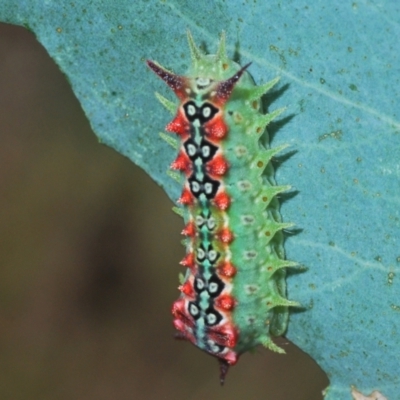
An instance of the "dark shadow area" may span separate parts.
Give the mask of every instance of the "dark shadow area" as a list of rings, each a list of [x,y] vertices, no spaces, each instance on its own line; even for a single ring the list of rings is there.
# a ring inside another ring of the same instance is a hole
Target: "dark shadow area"
[[[280,205],[281,205],[295,197],[300,193],[298,190],[291,190],[289,191],[280,193],[278,197]],[[285,235],[291,235],[291,232],[295,232],[297,230],[293,229],[288,230],[290,231],[285,231]]]
[[[292,120],[295,116],[296,115],[292,114],[285,116],[285,117],[274,120],[268,125],[267,130],[269,135],[270,141],[272,141],[279,130],[286,124]]]
[[[280,96],[288,90],[290,86],[289,83],[287,83],[279,87],[274,87],[271,91],[267,92],[263,97],[262,101],[264,108],[264,109],[268,110],[270,105],[274,103]]]
[[[234,52],[232,58],[232,60],[241,65],[241,59],[240,46],[240,42],[237,40],[235,43],[234,48]]]
[[[272,158],[272,162],[275,170],[280,167],[279,166],[279,165],[285,162],[295,155],[298,151],[299,150],[290,150],[290,148],[285,148],[285,153],[283,154],[276,155]]]

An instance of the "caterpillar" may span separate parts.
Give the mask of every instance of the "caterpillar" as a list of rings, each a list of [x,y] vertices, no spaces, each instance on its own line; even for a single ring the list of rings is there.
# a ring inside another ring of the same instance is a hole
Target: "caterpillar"
[[[186,254],[181,263],[187,269],[179,287],[180,297],[172,306],[173,322],[177,332],[176,337],[187,340],[218,359],[220,364],[220,380],[223,385],[229,366],[234,365],[241,354],[260,344],[275,352],[284,353],[270,338],[284,334],[288,321],[288,307],[299,305],[286,298],[285,269],[298,265],[285,259],[283,245],[283,230],[294,224],[282,222],[277,195],[290,189],[288,185],[276,186],[271,158],[284,149],[285,145],[273,149],[264,147],[260,140],[267,124],[279,115],[285,109],[279,109],[268,114],[262,114],[261,97],[278,82],[278,78],[257,87],[247,70],[251,63],[242,67],[227,57],[224,32],[221,36],[216,55],[205,55],[196,45],[189,31],[188,40],[192,64],[186,76],[176,75],[152,60],[147,60],[148,67],[171,88],[179,100],[178,106],[156,92],[157,99],[175,116],[165,129],[179,138],[164,134],[160,135],[179,152],[170,169],[180,172],[171,175],[183,184],[182,194],[176,202],[181,206],[174,210],[183,217]]]

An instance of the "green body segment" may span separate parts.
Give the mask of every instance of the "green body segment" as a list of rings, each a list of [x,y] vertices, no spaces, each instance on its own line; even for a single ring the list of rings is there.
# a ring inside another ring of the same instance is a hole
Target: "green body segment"
[[[275,336],[283,334],[287,327],[288,315],[288,307],[278,307],[286,293],[285,270],[281,268],[284,256],[282,228],[278,202],[275,196],[276,189],[273,169],[270,163],[272,152],[268,152],[260,142],[261,133],[266,135],[259,111],[260,101],[250,101],[251,89],[254,85],[250,76],[246,83],[243,77],[225,107],[226,121],[229,127],[229,134],[221,147],[231,168],[225,178],[227,191],[233,199],[229,211],[229,224],[236,238],[230,246],[233,264],[239,266],[234,280],[233,293],[238,305],[233,312],[234,323],[241,328],[237,350],[240,354],[258,344],[268,342],[270,332]]]

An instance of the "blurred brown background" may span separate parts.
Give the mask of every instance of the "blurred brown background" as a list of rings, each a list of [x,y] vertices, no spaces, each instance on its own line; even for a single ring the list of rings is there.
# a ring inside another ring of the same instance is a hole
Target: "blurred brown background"
[[[0,399],[120,400],[131,399],[229,399],[322,400],[321,390],[328,384],[327,378],[311,359],[285,340],[281,342],[289,354],[282,356],[260,349],[254,355],[246,354],[229,373],[224,388],[219,387],[217,361],[189,344],[173,340],[170,305],[177,296],[179,261],[185,252],[180,242],[181,219],[170,211],[172,204],[165,194],[147,175],[128,160],[111,149],[99,144],[65,78],[32,34],[21,28],[2,24],[0,28],[0,375]]]

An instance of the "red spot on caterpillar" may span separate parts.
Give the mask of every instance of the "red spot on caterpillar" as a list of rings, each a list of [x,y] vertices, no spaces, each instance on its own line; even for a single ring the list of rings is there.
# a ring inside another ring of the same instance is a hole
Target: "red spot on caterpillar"
[[[172,313],[174,317],[173,324],[175,328],[179,331],[179,338],[188,340],[195,345],[197,344],[197,340],[194,334],[193,330],[195,326],[195,322],[194,322],[192,317],[187,313],[186,306],[187,302],[183,299],[179,299],[173,303],[172,309]]]
[[[181,171],[187,174],[190,173],[190,172],[192,168],[192,164],[186,153],[180,151],[177,157],[172,163],[170,167],[172,169]]]
[[[178,289],[187,296],[194,298],[195,294],[193,286],[193,285],[189,280],[184,283],[184,284],[179,286]]]
[[[183,339],[191,341],[194,344],[196,344],[196,340],[192,333],[192,327],[188,327],[185,323],[183,319],[179,319],[184,316],[180,314],[180,318],[177,318],[173,320],[173,324],[175,328],[175,329],[179,331],[177,335],[179,335],[178,339]]]
[[[196,232],[196,227],[194,222],[192,221],[188,223],[182,231],[181,234],[186,236],[193,237],[195,236]]]
[[[186,339],[186,326],[184,322],[183,322],[181,318],[177,318],[173,320],[173,324],[176,330],[180,331],[185,337]]]
[[[224,175],[227,171],[229,166],[227,162],[223,156],[221,155],[220,155],[215,157],[210,161],[206,164],[206,171],[212,175],[220,176]]]
[[[185,303],[186,303],[184,299],[179,299],[173,303],[172,308],[172,314],[175,318],[173,322],[175,326],[178,330],[182,332],[186,332],[188,327],[189,328],[193,328],[194,324],[194,322],[191,316],[186,312]]]
[[[166,125],[165,130],[169,132],[175,133],[183,137],[189,134],[190,129],[190,125],[182,112],[179,110],[177,114],[173,120],[169,123]]]
[[[222,230],[218,232],[217,237],[224,243],[228,244],[232,242],[234,238],[233,233],[227,228],[223,228]]]
[[[175,74],[168,71],[162,67],[158,64],[150,60],[147,60],[147,65],[174,91],[178,98],[182,100],[186,98],[187,94],[185,90],[188,86],[188,82],[187,78]]]
[[[210,121],[205,124],[204,126],[205,132],[208,138],[216,140],[220,140],[224,138],[226,135],[228,131],[227,127],[221,116],[214,118]]]
[[[234,365],[237,363],[238,359],[238,354],[235,352],[231,350],[224,355],[224,359],[228,362],[229,365]],[[222,377],[225,378],[226,374],[225,372],[225,375]]]
[[[230,199],[229,195],[225,192],[220,192],[222,193],[217,194],[214,199],[214,203],[219,209],[224,211],[224,210],[228,209],[228,208],[230,204]]]
[[[192,205],[194,201],[194,198],[192,194],[189,189],[185,188],[184,189],[181,195],[181,197],[176,201],[179,203],[183,205]]]
[[[224,310],[229,311],[233,309],[236,303],[235,299],[231,296],[229,294],[225,294],[220,296],[216,299],[215,304],[216,306]]]
[[[237,270],[230,262],[225,262],[218,267],[218,271],[220,275],[228,278],[232,278],[236,274]]]
[[[221,346],[233,348],[235,347],[238,341],[238,332],[232,324],[228,322],[222,326],[220,326],[217,328],[209,328],[207,331],[207,336]]]
[[[192,269],[194,269],[195,265],[195,258],[194,253],[189,253],[181,260],[180,264],[185,267]]]

